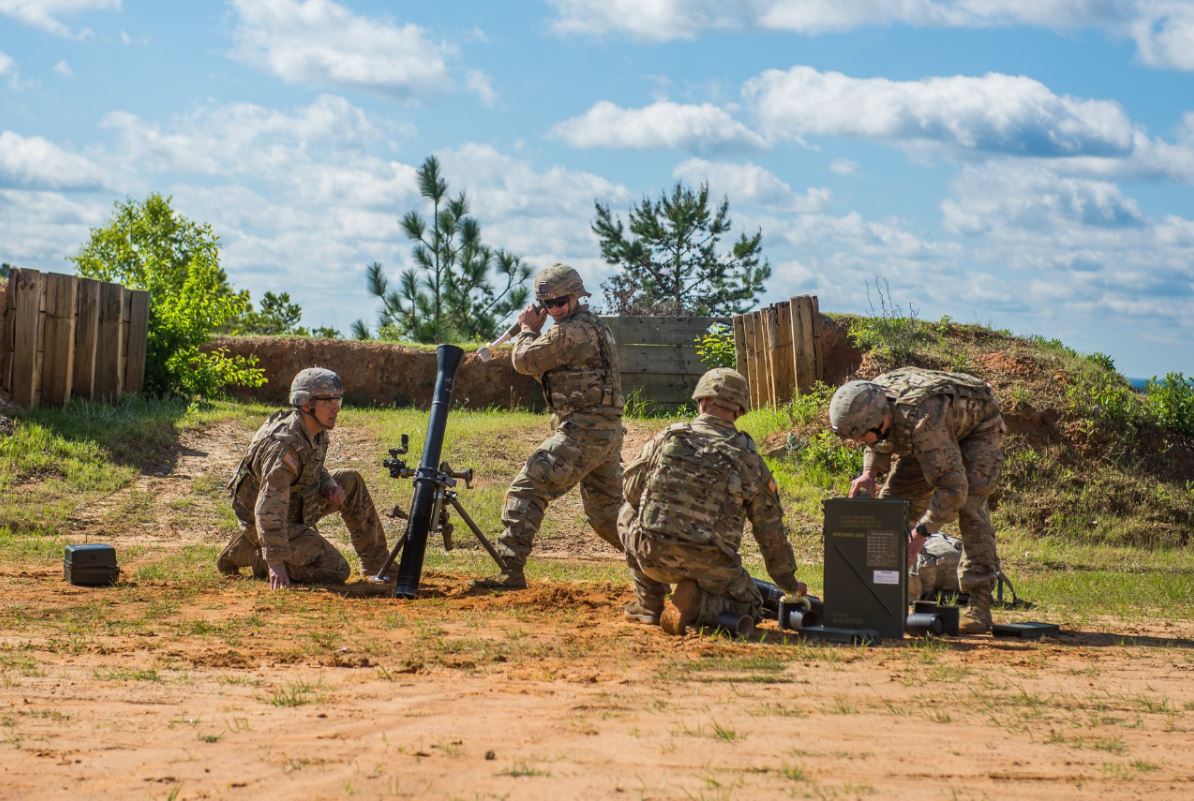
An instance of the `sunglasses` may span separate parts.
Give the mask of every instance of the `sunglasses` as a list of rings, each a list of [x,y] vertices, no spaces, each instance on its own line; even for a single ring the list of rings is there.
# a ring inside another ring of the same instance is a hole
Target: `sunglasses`
[[[563,296],[543,301],[543,306],[548,309],[567,305],[570,299],[570,296]]]

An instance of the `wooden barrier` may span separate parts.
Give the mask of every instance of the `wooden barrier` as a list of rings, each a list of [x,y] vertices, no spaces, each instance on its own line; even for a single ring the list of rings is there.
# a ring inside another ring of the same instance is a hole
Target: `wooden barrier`
[[[708,369],[697,356],[695,342],[715,323],[730,324],[730,319],[705,317],[601,317],[611,330],[617,343],[623,390],[627,397],[634,395],[640,400],[668,409],[678,409],[691,402],[691,395],[700,376]]]
[[[0,328],[0,383],[17,406],[32,407],[40,404],[64,406],[73,395],[100,400],[115,400],[126,391],[138,391],[143,387],[148,324],[148,292],[129,290],[120,285],[26,269],[11,270]]]
[[[791,400],[797,395],[807,393],[817,381],[824,379],[824,372],[818,299],[814,296],[796,296],[787,301],[734,317],[733,322],[738,369],[748,380],[752,407],[778,406]]]

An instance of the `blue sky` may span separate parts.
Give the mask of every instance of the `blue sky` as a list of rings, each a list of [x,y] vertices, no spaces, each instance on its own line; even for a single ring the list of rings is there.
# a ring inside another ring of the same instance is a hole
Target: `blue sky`
[[[1194,3],[1181,0],[580,0],[432,3],[296,0],[165,3],[133,0],[0,0],[0,260],[63,273],[93,226],[104,224],[117,200],[161,191],[189,218],[210,222],[221,237],[223,262],[234,285],[253,293],[288,291],[304,308],[304,323],[347,329],[356,317],[372,322],[378,306],[365,290],[365,266],[376,259],[395,277],[411,258],[397,220],[409,209],[424,210],[413,172],[429,153],[439,157],[452,191],[466,190],[487,243],[516,252],[537,268],[562,260],[579,268],[597,297],[608,271],[590,228],[596,199],[624,217],[631,204],[683,180],[728,197],[736,231],[761,229],[773,273],[764,302],[815,292],[824,311],[868,312],[868,282],[887,281],[893,300],[928,320],[948,316],[1062,340],[1081,352],[1105,352],[1130,377],[1194,370]]]

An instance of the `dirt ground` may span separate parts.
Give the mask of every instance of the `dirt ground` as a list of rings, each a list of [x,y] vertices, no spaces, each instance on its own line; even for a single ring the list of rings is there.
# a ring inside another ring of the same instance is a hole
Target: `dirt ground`
[[[467,580],[483,567],[476,561],[427,571],[418,601],[379,598],[361,584],[271,594],[261,581],[219,578],[213,565],[192,565],[185,582],[143,568],[191,545],[217,546],[227,534],[226,522],[192,497],[215,499],[247,433],[233,422],[186,434],[174,459],[141,476],[133,486],[71,517],[72,533],[116,545],[129,580],[107,590],[72,587],[57,568],[0,565],[0,799],[409,798],[420,799],[961,799],[1194,798],[1194,623],[1100,620],[1047,641],[968,638],[887,642],[872,648],[808,644],[769,631],[761,643],[694,634],[679,639],[621,619],[629,585],[595,580],[538,580],[525,592],[492,596],[471,594]],[[534,558],[576,565],[618,559],[581,529],[544,542]],[[648,433],[633,429],[624,453],[634,455]]]

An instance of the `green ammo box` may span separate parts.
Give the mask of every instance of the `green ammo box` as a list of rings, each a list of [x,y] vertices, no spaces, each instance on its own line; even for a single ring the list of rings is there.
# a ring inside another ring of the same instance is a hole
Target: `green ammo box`
[[[831,499],[824,501],[824,622],[827,627],[876,630],[881,637],[899,639],[904,636],[907,610],[907,560],[908,504],[905,500]]]
[[[64,578],[72,584],[86,586],[103,586],[115,583],[119,574],[114,547],[104,544],[82,544],[66,546],[64,556]]]

